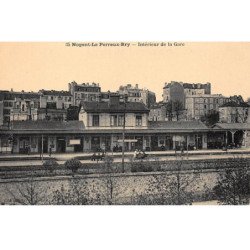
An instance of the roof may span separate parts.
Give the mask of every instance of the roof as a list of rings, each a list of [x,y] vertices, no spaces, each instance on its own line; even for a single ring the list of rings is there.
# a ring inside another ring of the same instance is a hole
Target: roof
[[[65,113],[66,114],[67,113],[67,109],[57,109],[43,108],[39,108],[38,111],[39,114],[48,113],[58,113],[56,114],[61,113]]]
[[[90,84],[86,83],[81,83],[83,84],[79,84],[73,85],[73,87],[75,91],[81,91],[86,92],[84,91],[88,92],[88,90],[91,90],[93,92],[98,92],[98,94],[101,90],[101,88],[98,84],[94,83]]]
[[[61,132],[73,133],[82,132],[84,128],[83,122],[79,121],[70,121],[66,122],[60,121],[52,121],[40,120],[38,121],[14,121],[12,124],[12,129],[11,131],[22,134],[25,132],[30,133],[34,132],[35,133],[41,133],[43,132],[55,134],[53,133],[63,133]]]
[[[153,104],[148,108],[152,109],[156,109],[163,108],[166,106],[162,103],[155,103]]]
[[[148,124],[149,129],[162,130],[195,130],[199,131],[204,130],[209,130],[209,128],[203,123],[199,121],[149,121]]]
[[[3,99],[6,100],[14,100],[14,98],[29,99],[38,99],[40,96],[40,94],[36,92],[12,92],[8,91],[6,92],[2,92],[1,94]]]
[[[213,128],[213,129],[217,130],[215,129],[220,129],[235,130],[250,130],[250,123],[216,123]]]
[[[107,113],[124,112],[125,105],[123,104],[125,103],[110,104],[110,102],[83,102],[82,106],[85,111],[88,112],[100,113],[103,112]],[[127,103],[126,104],[126,112],[132,112],[145,113],[149,112],[149,109],[143,103],[139,102],[129,102]]]
[[[184,83],[182,84],[184,88],[189,89],[203,89],[209,85],[209,83]]]
[[[61,96],[72,96],[72,95],[69,91],[65,91],[61,90],[63,91],[51,90],[45,90],[41,89],[43,90],[38,91],[44,95],[48,95]]]
[[[162,88],[167,88],[173,84],[180,84],[186,89],[203,89],[209,86],[211,86],[211,84],[209,83],[185,83],[176,81],[172,81],[169,83],[165,83],[165,86]]]
[[[243,102],[239,103],[232,101],[228,102],[226,102],[226,103],[220,106],[221,107],[250,107],[250,105],[246,104],[248,103]]]

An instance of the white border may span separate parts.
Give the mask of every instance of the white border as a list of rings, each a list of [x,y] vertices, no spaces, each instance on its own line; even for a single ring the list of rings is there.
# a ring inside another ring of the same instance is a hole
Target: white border
[[[1,249],[8,249],[127,249],[243,249],[248,245],[248,230],[249,224],[248,207],[147,207],[38,207],[2,206],[0,210],[0,221]],[[118,1],[53,1],[49,0],[37,1],[10,1],[1,1],[0,10],[0,41],[147,41],[246,41],[250,41],[249,28],[250,19],[248,1],[185,1],[181,0],[171,1]]]

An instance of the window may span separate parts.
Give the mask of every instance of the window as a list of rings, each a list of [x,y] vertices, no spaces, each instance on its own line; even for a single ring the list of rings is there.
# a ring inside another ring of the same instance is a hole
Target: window
[[[142,126],[142,116],[140,115],[136,115],[136,126]]]
[[[118,115],[118,126],[123,126],[124,122],[124,115]]]
[[[8,109],[4,109],[3,112],[4,115],[9,115],[10,114],[10,110]]]
[[[13,103],[11,102],[4,102],[4,107],[13,107]]]
[[[110,124],[112,126],[123,126],[124,120],[124,116],[122,115],[111,115],[111,119]]]
[[[117,126],[117,115],[111,115],[111,126]]]
[[[93,115],[92,126],[99,126],[99,115]]]

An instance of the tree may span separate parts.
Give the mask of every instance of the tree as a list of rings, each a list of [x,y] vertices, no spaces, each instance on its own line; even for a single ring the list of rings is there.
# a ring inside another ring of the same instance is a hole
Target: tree
[[[166,205],[178,205],[191,204],[194,198],[193,194],[196,188],[195,182],[199,179],[199,173],[195,172],[190,173],[186,173],[182,172],[182,161],[176,161],[175,171],[174,169],[171,174],[162,173],[155,175],[149,180],[148,187],[145,192],[146,199],[139,196],[139,203],[146,202],[143,204]]]
[[[32,176],[23,182],[17,183],[13,183],[11,188],[10,189],[7,185],[6,188],[7,192],[9,193],[12,198],[11,199],[14,204],[27,205],[33,205],[46,204],[46,197],[47,189],[41,189],[38,184],[37,180],[35,180],[33,176]]]
[[[179,117],[184,109],[183,103],[179,101],[174,101],[173,104],[173,109],[175,113],[176,119],[178,122],[179,118]]]
[[[66,168],[72,171],[72,173],[78,172],[77,171],[78,169],[82,167],[82,163],[78,160],[74,158],[67,160],[64,164]]]
[[[104,168],[105,174],[103,174],[101,186],[100,188],[101,194],[100,196],[103,201],[109,205],[112,205],[116,203],[116,199],[118,194],[118,190],[117,189],[119,184],[116,176],[115,175],[118,171],[118,167],[116,167],[113,163],[113,158],[109,156],[106,156],[104,159]]]
[[[81,180],[73,178],[69,183],[69,187],[65,187],[65,185],[62,185],[60,189],[53,192],[52,203],[52,204],[61,205],[84,205],[91,204],[90,195],[87,188],[87,184],[85,180]]]
[[[206,125],[211,126],[212,126],[218,122],[219,122],[219,112],[215,110],[211,110],[211,112],[210,112],[201,118],[201,121],[205,123]]]
[[[79,120],[79,115],[80,107],[76,106],[70,106],[67,110],[67,121],[78,120]]]
[[[250,186],[250,178],[249,173],[247,168],[241,167],[240,168],[234,169],[229,169],[225,171],[219,173],[219,177],[216,185],[214,188],[214,193],[216,198],[219,202],[220,204],[227,205],[242,205],[249,204]]]
[[[233,95],[235,96],[231,96],[228,98],[230,102],[234,102],[238,104],[244,103],[244,100],[242,96],[240,95]]]
[[[182,102],[177,100],[178,101],[170,101],[165,104],[166,111],[166,115],[169,121],[172,121],[174,116],[175,117],[176,117],[177,122],[178,121],[180,116],[184,109],[183,103]]]
[[[170,101],[168,102],[167,102],[165,106],[166,108],[166,116],[170,122],[171,120],[172,122],[173,112],[173,103],[174,102]]]
[[[235,112],[234,122],[239,123],[243,123],[247,122],[248,116],[248,107],[241,107],[240,110],[236,107]]]

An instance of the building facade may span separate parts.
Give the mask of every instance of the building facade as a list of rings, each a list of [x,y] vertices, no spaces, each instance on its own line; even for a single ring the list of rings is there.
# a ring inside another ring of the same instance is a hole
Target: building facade
[[[2,120],[2,124],[8,124],[10,121],[15,120],[22,120],[31,119],[33,118],[36,111],[40,106],[40,97],[39,93],[33,92],[27,92],[21,91],[23,92],[9,91],[1,91],[0,94],[0,115],[2,115],[1,122]]]
[[[200,119],[208,114],[212,111],[219,111],[219,107],[224,104],[227,100],[227,98],[221,95],[211,95],[204,94],[200,95],[186,95],[185,105],[187,113],[187,120],[200,120]]]
[[[150,110],[148,120],[151,121],[165,121],[166,119],[166,105],[165,107],[164,103],[157,103],[153,105],[150,108]]]
[[[140,89],[137,83],[134,87],[130,84],[126,84],[128,85],[120,86],[118,92],[121,96],[127,95],[128,97],[128,102],[141,102],[145,104],[148,108],[156,103],[156,98],[155,93],[147,89]]]
[[[96,102],[99,101],[101,92],[101,87],[96,83],[86,83],[78,84],[74,81],[68,84],[69,88],[69,92],[72,94],[73,98],[73,104],[74,106],[78,106],[83,102],[88,101],[92,101]]]
[[[68,91],[45,90],[43,89],[38,92],[40,95],[40,108],[58,109],[59,110],[63,109],[67,109],[73,105],[73,98],[72,94]]]
[[[187,83],[172,81],[169,83],[165,83],[164,87],[163,88],[163,102],[175,101],[179,101],[183,103],[185,106],[185,96],[190,95],[210,95],[211,93],[211,84],[209,83],[202,84],[200,83]]]
[[[230,102],[225,103],[221,106],[219,108],[219,121],[222,123],[250,123],[250,106],[246,103],[238,103],[230,101]]]

